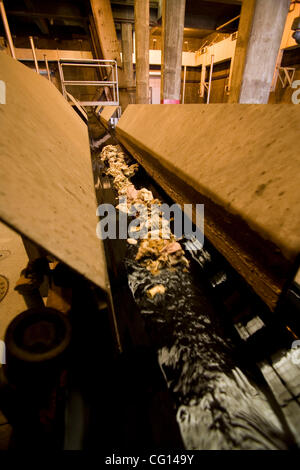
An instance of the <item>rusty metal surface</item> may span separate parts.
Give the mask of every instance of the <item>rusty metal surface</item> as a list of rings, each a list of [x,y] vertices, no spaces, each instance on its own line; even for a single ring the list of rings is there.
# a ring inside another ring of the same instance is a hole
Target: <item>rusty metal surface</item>
[[[101,241],[96,236],[96,205],[87,128],[79,117],[52,84],[23,65],[0,51],[0,79],[6,83],[6,105],[0,106],[0,141],[1,155],[0,178],[1,182],[0,203],[0,217],[5,223],[37,244],[105,290],[107,284],[106,264]]]
[[[174,200],[179,203],[205,203],[205,235],[247,281],[273,311],[283,289],[295,274],[297,261],[300,250],[300,217],[298,209],[300,201],[300,159],[298,150],[298,139],[300,128],[300,109],[292,105],[216,105],[129,105],[116,126],[116,135],[120,141]]]

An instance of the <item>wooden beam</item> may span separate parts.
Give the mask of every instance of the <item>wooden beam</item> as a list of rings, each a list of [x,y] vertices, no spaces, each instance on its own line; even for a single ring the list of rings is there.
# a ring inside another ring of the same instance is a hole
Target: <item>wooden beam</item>
[[[44,55],[46,55],[48,61],[57,61],[60,59],[73,60],[78,60],[83,59],[81,60],[93,59],[92,53],[89,51],[67,50],[43,49],[35,49],[37,60],[43,62],[45,61]],[[33,61],[32,49],[26,48],[15,48],[16,58],[21,61]]]
[[[182,53],[183,33],[184,29],[185,7],[185,0],[163,0],[162,9],[162,57],[161,90],[161,103],[180,103],[181,77]]]
[[[149,103],[149,0],[135,0],[134,8],[135,22],[135,43],[136,65],[136,103],[143,104]]]
[[[289,0],[245,0],[242,7],[238,38],[233,67],[232,86],[231,92],[229,98],[229,103],[264,104],[268,103],[271,85],[286,20],[290,3]]]
[[[121,29],[122,35],[122,51],[123,73],[124,83],[127,88],[127,92],[130,103],[134,103],[135,93],[135,88],[134,90],[135,85],[133,67],[133,60],[132,56],[133,52],[132,23],[122,23]]]
[[[133,63],[132,56],[133,52],[132,23],[122,23],[121,29],[122,33],[122,58],[124,75],[126,86],[130,87],[134,86]]]
[[[92,48],[93,58],[99,59],[103,59],[101,48],[98,35],[97,32],[93,15],[89,15],[89,32],[91,40],[91,44]]]
[[[247,50],[252,28],[253,18],[255,10],[256,0],[244,0],[241,10],[241,14],[239,23],[238,36],[236,46],[235,54],[233,60],[233,65],[231,86],[230,93],[228,100],[229,103],[238,103],[240,95],[246,59],[247,54]]]
[[[90,0],[92,10],[96,28],[102,52],[103,58],[109,60],[117,60],[119,65],[121,65],[119,42],[118,42],[110,1],[108,0]]]

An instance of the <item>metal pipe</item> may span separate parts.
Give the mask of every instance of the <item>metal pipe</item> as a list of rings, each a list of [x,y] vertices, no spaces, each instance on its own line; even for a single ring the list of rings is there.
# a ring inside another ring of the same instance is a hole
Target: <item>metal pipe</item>
[[[116,101],[116,94],[115,85],[113,85],[113,100]],[[112,81],[115,81],[115,68],[112,68]]]
[[[105,68],[111,67],[111,68],[115,66],[115,64],[98,64],[90,63],[92,64],[86,63],[81,63],[80,59],[79,58],[78,63],[61,62],[61,63],[64,66],[72,66],[89,67],[107,67]],[[74,61],[76,60],[78,59],[74,59]]]
[[[116,87],[117,101],[119,106],[119,93],[118,80],[118,76],[117,61],[115,64],[115,73]]]
[[[39,71],[38,64],[36,56],[34,43],[33,41],[33,37],[31,36],[29,36],[29,39],[32,50],[34,60],[35,64],[36,71],[39,75]]]
[[[84,85],[82,86],[89,85],[97,85],[110,86],[117,85],[117,81],[75,81],[65,80],[64,83],[66,85]]]
[[[216,28],[216,30],[219,30],[233,22],[239,18],[240,18],[240,15],[237,16],[225,23]]]
[[[116,101],[79,101],[79,104],[84,107],[85,106],[113,106],[118,105],[120,104]]]
[[[58,66],[60,78],[62,90],[62,93],[65,99],[67,99],[66,90],[65,86],[64,79],[63,69],[61,64],[59,60],[58,61]]]
[[[211,87],[212,77],[214,62],[214,56],[212,53],[211,58],[210,72],[209,79],[208,91],[207,98],[207,104],[209,104],[210,100]]]
[[[11,34],[5,10],[4,4],[2,0],[0,0],[0,11],[3,22],[4,27],[10,51],[11,54],[14,59],[16,59],[15,51]]]
[[[48,62],[46,54],[44,54],[44,58],[46,66],[48,78],[49,81],[51,81],[50,72],[48,64]]]
[[[206,71],[206,67],[203,63],[201,67],[201,72],[200,89],[200,97],[203,98],[205,94],[205,85]]]
[[[230,95],[232,79],[233,71],[234,59],[234,55],[231,59],[230,66],[230,70],[228,79],[228,83],[226,87],[225,86],[225,90],[228,96],[229,95]]]
[[[184,72],[183,85],[182,100],[182,104],[184,104],[185,98],[185,94],[186,78],[186,66],[184,66]]]

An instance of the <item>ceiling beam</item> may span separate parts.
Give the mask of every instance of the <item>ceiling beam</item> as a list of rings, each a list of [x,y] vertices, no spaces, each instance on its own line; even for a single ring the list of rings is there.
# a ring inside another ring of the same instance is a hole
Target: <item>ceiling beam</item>
[[[111,0],[111,4],[114,5],[130,6],[134,6],[134,0],[115,0]],[[150,8],[155,8],[157,9],[159,5],[159,2],[157,1],[151,1],[149,2]]]
[[[48,21],[44,18],[35,18],[34,21],[42,33],[42,34],[49,35],[49,30],[47,22]],[[24,0],[26,6],[30,14],[32,14],[34,11],[34,6],[31,0]]]
[[[205,0],[205,2],[210,3],[219,3],[231,5],[242,5],[243,1],[244,0]]]
[[[67,13],[63,13],[43,12],[31,12],[19,10],[17,11],[12,10],[8,10],[7,13],[8,16],[14,16],[32,18],[34,19],[39,18],[50,18],[58,20],[78,20],[83,21],[86,17],[79,14],[76,15]]]

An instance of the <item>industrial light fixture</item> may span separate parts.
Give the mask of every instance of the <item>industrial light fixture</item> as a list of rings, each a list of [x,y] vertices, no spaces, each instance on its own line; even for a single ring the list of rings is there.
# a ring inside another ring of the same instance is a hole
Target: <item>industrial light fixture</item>
[[[293,22],[291,30],[295,31],[292,36],[299,45],[300,43],[300,16],[298,17],[296,17]]]

